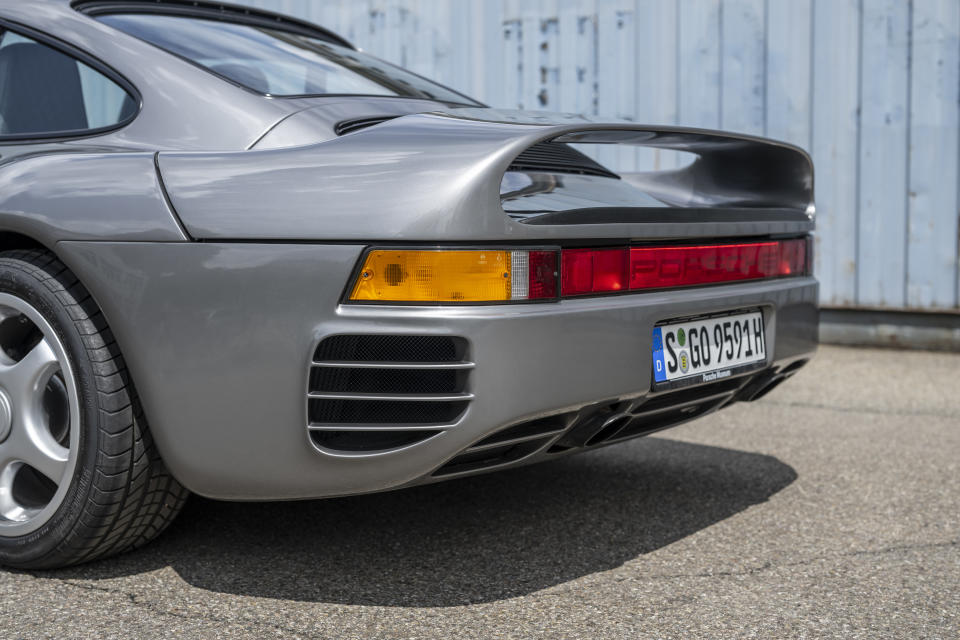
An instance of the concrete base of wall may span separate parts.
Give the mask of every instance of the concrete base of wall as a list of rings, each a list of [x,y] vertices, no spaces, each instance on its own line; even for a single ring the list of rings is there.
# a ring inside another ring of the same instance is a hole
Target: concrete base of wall
[[[820,321],[820,342],[827,344],[834,344],[948,351],[960,352],[960,313],[937,313],[898,311],[822,309]]]

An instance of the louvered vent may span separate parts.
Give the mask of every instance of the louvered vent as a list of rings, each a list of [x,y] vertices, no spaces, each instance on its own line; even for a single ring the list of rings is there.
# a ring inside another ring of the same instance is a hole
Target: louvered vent
[[[508,171],[543,173],[565,173],[620,178],[617,174],[612,172],[584,154],[566,144],[550,142],[541,142],[527,149],[518,156],[509,167]]]
[[[376,116],[374,117],[361,118],[342,121],[336,124],[334,130],[337,135],[341,136],[361,129],[368,128],[392,119],[399,116]]]
[[[473,396],[466,392],[467,379],[474,364],[466,360],[467,343],[463,338],[442,336],[338,335],[323,340],[316,349],[309,376],[308,415],[311,439],[319,448],[347,452],[364,452],[395,449],[428,439],[459,419]]]

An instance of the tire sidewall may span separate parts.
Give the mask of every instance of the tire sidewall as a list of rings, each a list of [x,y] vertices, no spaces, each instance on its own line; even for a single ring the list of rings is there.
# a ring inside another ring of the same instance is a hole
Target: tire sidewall
[[[63,344],[72,370],[79,399],[79,424],[70,427],[79,429],[77,460],[70,481],[70,485],[59,507],[49,520],[36,530],[27,534],[11,537],[0,536],[0,562],[19,565],[37,562],[56,552],[60,546],[69,541],[73,530],[82,516],[93,482],[98,451],[99,404],[93,368],[75,321],[67,306],[77,304],[61,281],[41,268],[28,262],[0,254],[0,292],[20,297],[36,309],[50,324]],[[31,272],[41,270],[50,281],[57,283],[55,291]],[[72,309],[81,310],[78,304]]]

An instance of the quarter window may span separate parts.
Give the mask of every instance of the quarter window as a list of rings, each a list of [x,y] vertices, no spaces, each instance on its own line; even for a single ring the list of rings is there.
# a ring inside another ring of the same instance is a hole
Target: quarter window
[[[52,135],[78,135],[119,125],[133,116],[136,111],[136,102],[130,94],[116,83],[86,64],[61,51],[11,31],[0,31],[0,137],[48,137]]]

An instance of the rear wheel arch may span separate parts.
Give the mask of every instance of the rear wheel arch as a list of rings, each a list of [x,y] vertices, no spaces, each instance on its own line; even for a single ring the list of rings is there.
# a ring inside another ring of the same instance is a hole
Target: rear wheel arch
[[[64,495],[52,493],[56,511],[44,516],[46,509],[37,512],[46,518],[30,529],[29,518],[22,521],[27,528],[22,534],[18,528],[20,503],[7,505],[0,529],[0,562],[22,568],[59,567],[134,548],[159,534],[177,514],[187,494],[167,472],[152,442],[152,438],[120,350],[99,307],[69,267],[48,250],[34,247],[0,250],[0,289],[8,306],[23,306],[26,314],[33,310],[34,323],[46,326],[43,339],[60,344],[59,350],[70,363],[62,372],[77,383],[74,397],[79,413],[66,432],[82,434],[68,446],[78,467],[60,480],[71,486]],[[3,445],[10,449],[24,437],[12,438],[16,421],[5,429]],[[5,344],[5,372],[19,365]],[[25,239],[0,234],[1,242],[23,243]],[[25,460],[8,452],[4,460]]]
[[[46,251],[55,255],[57,254],[43,243],[28,235],[14,231],[0,229],[0,252],[19,249],[28,250],[39,250]]]

